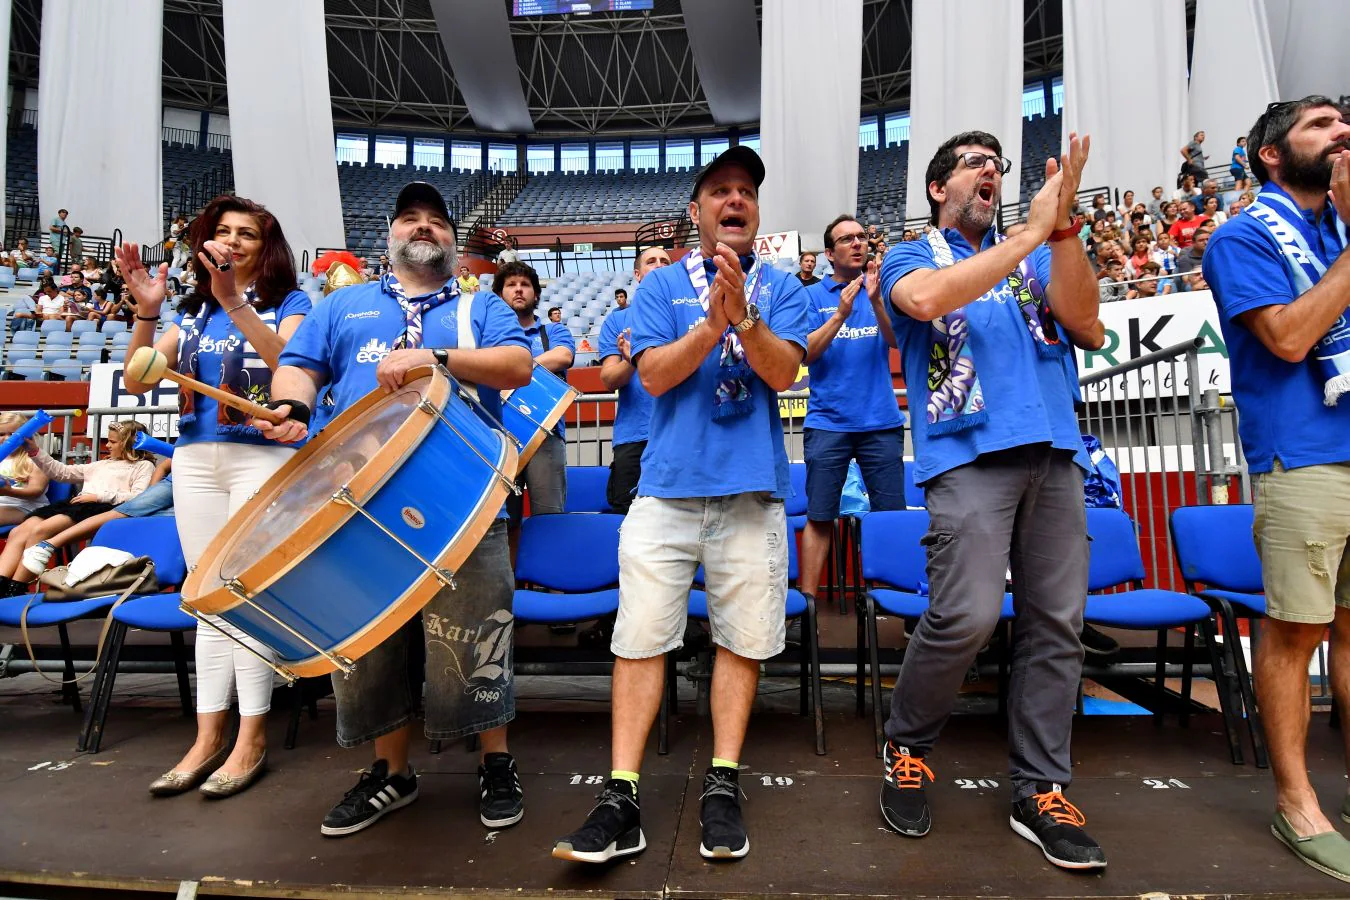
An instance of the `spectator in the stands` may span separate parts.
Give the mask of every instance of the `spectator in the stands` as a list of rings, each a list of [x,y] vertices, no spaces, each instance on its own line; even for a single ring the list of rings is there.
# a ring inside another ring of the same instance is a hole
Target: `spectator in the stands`
[[[11,327],[14,332],[36,329],[39,316],[37,304],[34,296],[19,294],[11,308]]]
[[[1086,246],[1087,252],[1091,258],[1097,259],[1102,246],[1106,239],[1106,224],[1104,218],[1092,220]]]
[[[1234,190],[1243,190],[1247,188],[1249,166],[1246,147],[1247,135],[1238,135],[1230,162],[1230,176],[1234,179]]]
[[[1135,205],[1133,190],[1126,190],[1122,197],[1122,201],[1116,208],[1119,215],[1122,220],[1127,220]]]
[[[70,259],[84,259],[84,251],[82,238],[83,232],[82,228],[77,226],[72,229],[69,243]]]
[[[1147,205],[1146,211],[1155,222],[1162,217],[1162,205],[1166,202],[1163,196],[1164,190],[1162,186],[1155,186],[1152,190],[1152,198]]]
[[[547,315],[550,322],[556,324],[560,324],[562,321],[562,309],[559,305],[549,308]]]
[[[1213,179],[1205,179],[1201,185],[1201,190],[1195,199],[1197,203],[1197,209],[1202,210],[1207,199],[1213,197],[1221,202],[1221,195],[1219,191],[1217,182]]]
[[[1143,236],[1151,242],[1153,238],[1151,227],[1151,219],[1142,208],[1143,204],[1138,204],[1135,211],[1131,212],[1127,224],[1127,229],[1132,238],[1136,236]]]
[[[1170,232],[1164,231],[1159,233],[1157,240],[1153,248],[1152,255],[1154,261],[1158,263],[1161,273],[1165,276],[1174,274],[1176,270],[1176,261],[1179,255],[1179,251],[1176,247]]]
[[[187,241],[187,222],[184,216],[178,215],[170,225],[169,236],[172,252],[172,258],[170,262],[170,268],[181,269],[185,267],[190,257],[190,247]]]
[[[46,492],[49,477],[34,465],[25,447],[20,446],[0,463],[0,525],[17,525],[25,519],[36,509],[48,503]],[[30,419],[27,415],[15,412],[0,413],[0,441],[6,440]]]
[[[69,212],[65,209],[60,209],[55,217],[51,222],[48,229],[50,236],[50,241],[54,254],[58,258],[62,255],[66,238],[65,232],[66,222]]]
[[[114,257],[107,268],[103,269],[101,281],[110,296],[116,298],[125,290],[125,284],[122,275],[119,262]]]
[[[1196,182],[1205,178],[1207,173],[1206,155],[1203,149],[1203,145],[1206,135],[1203,130],[1195,133],[1192,141],[1186,144],[1180,151],[1184,161],[1180,171],[1182,175],[1191,174]]]
[[[1174,201],[1168,201],[1162,205],[1162,214],[1158,221],[1157,230],[1159,234],[1170,232],[1172,227],[1179,219],[1178,213],[1179,205]]]
[[[87,256],[81,257],[81,269],[85,277],[85,282],[92,287],[94,283],[103,281],[104,270],[93,257]]]
[[[1198,289],[1191,286],[1191,276],[1201,271],[1203,256],[1209,239],[1216,225],[1211,221],[1207,220],[1199,225],[1194,232],[1190,246],[1179,254],[1177,261],[1177,271],[1188,289]]]
[[[471,294],[476,293],[479,288],[479,280],[477,276],[471,273],[467,265],[461,265],[459,269],[458,283],[461,293],[466,294]]]
[[[879,263],[885,256],[888,251],[888,243],[885,235],[883,234],[878,236],[875,247],[874,257]]]
[[[42,281],[35,299],[39,315],[43,321],[52,320],[66,320],[69,327],[67,316],[70,306],[70,302],[57,286],[55,280],[48,276]]]
[[[628,302],[628,293],[625,288],[617,288],[614,292],[614,302],[616,307],[621,309],[626,307]]]
[[[868,253],[872,256],[877,256],[877,248],[882,239],[875,224],[868,224],[867,229]]]
[[[1108,210],[1106,194],[1100,193],[1093,196],[1090,217],[1091,221],[1101,221],[1105,220]]]
[[[1187,200],[1180,203],[1180,217],[1169,230],[1178,248],[1183,251],[1191,246],[1195,230],[1206,220],[1196,214],[1197,207],[1194,201]]]
[[[151,455],[132,446],[136,434],[144,431],[143,425],[133,420],[125,420],[111,425],[108,443],[109,457],[84,465],[68,465],[58,462],[42,451],[30,437],[24,448],[37,469],[45,473],[49,479],[80,484],[80,492],[69,501],[38,507],[11,532],[0,555],[0,596],[15,596],[25,591],[28,584],[15,578],[25,561],[25,552],[77,523],[109,511],[119,504],[138,495],[148,487],[155,468]]]
[[[901,242],[907,242],[917,240],[918,236],[916,232],[912,229],[905,229],[902,234]]]
[[[1150,260],[1142,266],[1138,274],[1138,279],[1129,285],[1129,289],[1126,294],[1126,299],[1147,298],[1170,293],[1174,290],[1170,280],[1164,281],[1160,279],[1160,269],[1157,263]]]
[[[29,241],[25,238],[20,238],[17,242],[15,250],[11,254],[10,258],[14,268],[33,267],[39,258],[33,253],[29,247]]]
[[[1203,198],[1203,206],[1200,212],[1201,217],[1213,221],[1216,225],[1220,225],[1227,221],[1229,215],[1220,209],[1220,200],[1218,196],[1210,196]]]
[[[376,276],[382,276],[391,273],[392,270],[390,261],[387,254],[381,254],[379,257],[379,261],[376,272]]]
[[[1137,235],[1132,240],[1133,254],[1126,260],[1125,271],[1130,278],[1137,278],[1143,266],[1148,263],[1152,262],[1151,243],[1147,236]]]
[[[1180,185],[1173,195],[1173,200],[1180,201],[1196,197],[1201,191],[1197,181],[1194,176],[1188,174],[1183,176]]]
[[[1099,274],[1099,289],[1102,302],[1106,302],[1125,299],[1127,289],[1124,284],[1125,278],[1124,264],[1121,260],[1113,258],[1107,261]]]
[[[805,287],[818,283],[822,280],[814,274],[817,262],[817,253],[810,251],[804,251],[799,256],[799,270],[796,276]]]
[[[517,241],[512,237],[507,237],[503,250],[498,253],[497,262],[499,268],[508,264],[519,262],[519,257]]]

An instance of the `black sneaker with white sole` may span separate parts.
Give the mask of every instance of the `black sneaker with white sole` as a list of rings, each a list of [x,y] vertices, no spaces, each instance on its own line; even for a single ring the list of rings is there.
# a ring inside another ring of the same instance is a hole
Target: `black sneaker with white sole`
[[[931,816],[924,789],[924,777],[931,783],[936,777],[921,757],[912,755],[909,748],[887,741],[884,753],[884,773],[880,799],[881,812],[887,824],[900,835],[917,838],[925,836],[931,830]]]
[[[1038,783],[1036,794],[1013,803],[1010,825],[1015,832],[1040,847],[1044,855],[1052,864],[1066,869],[1085,870],[1106,868],[1107,862],[1103,849],[1084,830],[1085,816],[1063,796],[1060,784]]]
[[[1084,624],[1080,636],[1080,640],[1086,654],[1095,657],[1109,657],[1118,653],[1120,647],[1117,641],[1090,625]]]
[[[743,821],[740,805],[741,793],[738,781],[738,770],[730,767],[711,766],[705,773],[700,815],[702,834],[700,855],[709,859],[738,859],[748,855],[749,841]]]
[[[349,835],[370,826],[387,813],[412,803],[418,797],[417,773],[409,766],[409,775],[389,774],[387,761],[381,759],[376,761],[368,771],[362,773],[357,783],[325,817],[321,826],[321,834],[332,837]]]
[[[646,848],[646,840],[641,828],[637,785],[633,782],[620,779],[610,779],[605,784],[585,822],[580,829],[561,838],[551,851],[554,858],[586,863],[603,863],[617,857],[638,854]]]
[[[514,759],[509,753],[487,753],[478,770],[480,793],[480,820],[484,826],[491,828],[505,828],[517,823],[523,818],[523,792]]]

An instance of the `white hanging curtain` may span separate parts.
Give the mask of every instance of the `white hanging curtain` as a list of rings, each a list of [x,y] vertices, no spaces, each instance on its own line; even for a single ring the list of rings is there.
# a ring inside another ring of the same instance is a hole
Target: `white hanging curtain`
[[[1279,98],[1266,10],[1266,0],[1198,0],[1189,89],[1190,129],[1194,131],[1204,130],[1207,136],[1205,146],[1213,166],[1228,159],[1239,135],[1245,136],[1269,103]]]

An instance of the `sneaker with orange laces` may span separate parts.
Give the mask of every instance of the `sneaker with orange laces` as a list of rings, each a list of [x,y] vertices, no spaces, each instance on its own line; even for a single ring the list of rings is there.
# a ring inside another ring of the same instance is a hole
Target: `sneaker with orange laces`
[[[887,741],[884,754],[885,773],[880,798],[881,812],[888,825],[901,835],[918,838],[926,835],[931,827],[931,816],[924,790],[924,777],[931,783],[936,777],[921,757],[911,755],[909,748]]]
[[[1040,847],[1047,860],[1059,867],[1078,870],[1106,868],[1107,862],[1103,849],[1084,830],[1085,816],[1063,796],[1060,784],[1037,783],[1038,793],[1013,803],[1010,825],[1015,832]]]

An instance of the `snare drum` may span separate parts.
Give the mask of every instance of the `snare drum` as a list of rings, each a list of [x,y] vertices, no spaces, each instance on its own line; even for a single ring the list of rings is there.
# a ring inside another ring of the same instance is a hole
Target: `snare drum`
[[[452,585],[454,572],[472,552],[497,516],[516,472],[516,450],[510,439],[484,422],[465,401],[463,388],[442,369],[413,369],[398,392],[373,391],[337,417],[267,481],[210,544],[182,589],[185,611],[218,616],[277,653],[277,670],[288,677],[321,675],[335,670],[350,671],[353,662],[403,626],[444,586]]]
[[[530,384],[503,394],[501,417],[502,424],[520,445],[517,460],[517,474],[522,471],[549,433],[579,396],[579,392],[541,365],[535,362]]]

